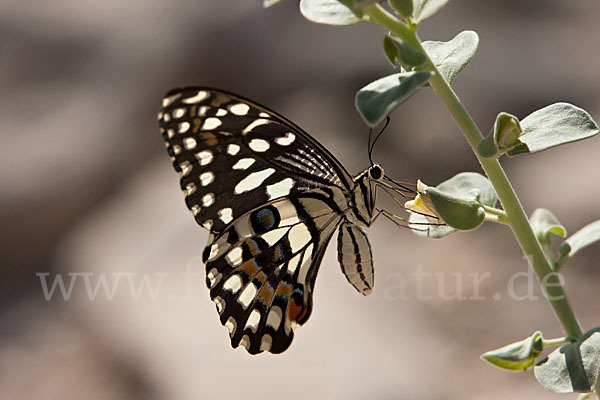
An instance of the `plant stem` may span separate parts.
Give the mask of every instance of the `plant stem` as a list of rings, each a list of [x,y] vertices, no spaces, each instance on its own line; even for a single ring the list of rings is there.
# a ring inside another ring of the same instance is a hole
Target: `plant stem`
[[[484,137],[456,94],[437,69],[428,55],[427,60],[422,68],[436,73],[428,82],[446,106],[468,142],[485,172],[495,189],[506,213],[507,221],[528,260],[530,261],[544,292],[567,336],[580,337],[582,332],[564,292],[560,278],[553,270],[536,237],[518,198],[498,160],[494,158],[482,158],[477,151],[477,146]],[[369,21],[384,27],[411,44],[427,55],[417,35],[379,5],[376,4],[363,10]]]
[[[508,221],[507,216],[505,211],[503,210],[492,207],[486,206],[484,205],[483,207],[485,211],[486,215],[486,220],[487,220],[498,223],[504,224],[508,224]],[[490,217],[494,217],[494,219],[488,219],[488,214]]]

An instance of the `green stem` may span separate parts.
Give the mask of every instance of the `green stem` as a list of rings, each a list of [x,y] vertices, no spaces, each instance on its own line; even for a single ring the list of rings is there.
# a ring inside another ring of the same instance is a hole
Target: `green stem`
[[[486,220],[493,222],[505,224],[508,224],[508,221],[507,216],[505,211],[500,209],[483,205],[486,215]],[[495,217],[492,219],[488,219],[488,216],[493,217]]]
[[[572,337],[563,337],[565,338],[547,339],[543,339],[543,346],[544,348],[549,347],[551,347],[573,342],[576,340]]]
[[[516,194],[498,160],[480,157],[477,151],[477,147],[483,136],[479,129],[465,108],[456,94],[429,58],[421,68],[435,72],[434,76],[428,81],[446,106],[467,140],[478,159],[484,171],[496,190],[499,199],[506,213],[508,224],[511,228],[525,255],[531,261],[532,266],[553,309],[567,336],[580,337],[582,332],[567,299],[558,275],[553,270],[536,237]],[[376,4],[363,10],[369,21],[382,26],[408,42],[426,54],[418,36],[402,23],[380,6]]]

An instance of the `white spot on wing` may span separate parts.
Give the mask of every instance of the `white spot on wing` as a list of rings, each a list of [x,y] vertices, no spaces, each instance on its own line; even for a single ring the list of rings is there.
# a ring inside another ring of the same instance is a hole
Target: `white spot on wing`
[[[271,327],[275,330],[278,330],[279,327],[282,319],[283,314],[281,308],[277,306],[273,306],[270,311],[267,317],[266,325]]]
[[[190,128],[190,123],[186,121],[182,122],[181,122],[178,127],[178,131],[179,133],[183,133],[187,132]]]
[[[303,253],[299,253],[291,259],[288,264],[288,271],[293,274],[297,268]]]
[[[182,100],[183,103],[189,104],[193,104],[198,103],[202,101],[207,98],[209,94],[208,93],[207,91],[197,91],[199,92],[195,95]]]
[[[185,195],[188,196],[189,196],[195,192],[197,188],[195,184],[193,183],[188,183],[186,186],[185,191]]]
[[[207,277],[209,281],[209,288],[211,288],[215,286],[215,284],[219,282],[222,277],[222,274],[218,272],[219,271],[215,268],[211,269],[207,274]]]
[[[294,185],[295,181],[288,177],[277,183],[270,185],[266,186],[267,193],[269,197],[269,200],[275,199],[280,197],[287,196]]]
[[[228,278],[223,285],[223,289],[231,291],[234,294],[238,292],[241,287],[242,283],[240,276],[236,274]]]
[[[222,117],[228,114],[227,110],[221,108],[219,109],[218,109],[215,115],[218,117]]]
[[[204,122],[201,129],[204,130],[212,130],[218,127],[222,124],[221,120],[215,117],[208,117]]]
[[[184,143],[184,147],[188,150],[194,149],[196,147],[197,143],[195,139],[191,137],[187,137],[189,138],[185,138],[183,142]]]
[[[209,256],[207,261],[211,261],[215,259],[219,255],[219,251],[218,250],[219,246],[217,243],[213,243],[210,248]]]
[[[187,161],[184,161],[178,165],[181,171],[179,175],[184,176],[190,173],[192,169],[192,167],[191,163]]]
[[[251,304],[257,293],[257,289],[255,285],[251,282],[247,284],[247,285],[244,289],[239,296],[237,301],[241,304],[243,309],[247,309],[250,304]]]
[[[181,96],[181,93],[178,93],[171,96],[163,98],[162,105],[163,107],[167,107],[169,106],[177,99]]]
[[[203,166],[207,165],[211,163],[213,159],[213,153],[209,150],[205,150],[195,154],[195,156],[199,161],[201,166]]]
[[[214,303],[215,302],[218,313],[221,314],[225,307],[225,301],[220,297],[218,296],[213,299]]]
[[[184,116],[186,112],[186,109],[182,108],[177,108],[179,109],[175,109],[172,114],[174,118],[180,118]]]
[[[293,133],[289,132],[288,131],[284,137],[281,137],[275,138],[275,142],[280,145],[282,146],[286,146],[291,144],[295,140],[295,136]]]
[[[255,159],[251,158],[243,158],[239,160],[232,166],[232,169],[241,170],[245,170],[251,166],[255,161]]]
[[[264,351],[268,351],[271,349],[272,343],[272,337],[268,334],[264,334],[262,337],[260,346],[260,350]]]
[[[238,103],[230,106],[229,109],[232,113],[239,116],[243,116],[247,114],[250,108],[247,104],[242,103]]]
[[[230,336],[233,336],[234,332],[235,334],[237,324],[236,323],[235,319],[233,317],[229,317],[225,324],[224,324],[227,328],[229,330]]]
[[[311,239],[311,235],[308,229],[305,224],[301,223],[292,227],[289,232],[288,237],[293,254],[294,253],[303,248]]]
[[[270,120],[264,119],[260,118],[262,119],[257,119],[251,122],[247,127],[243,129],[242,133],[245,134],[253,130],[257,127],[261,125],[267,124],[271,122]]]
[[[226,257],[232,266],[238,266],[242,261],[242,251],[241,247],[235,247],[229,251]]]
[[[232,214],[232,209],[230,208],[224,208],[218,211],[218,215],[222,222],[226,223],[226,224],[230,223],[233,219]]]
[[[231,155],[236,155],[240,150],[240,146],[236,144],[229,144],[227,148],[227,153]]]
[[[215,198],[213,193],[206,193],[202,198],[202,206],[204,207],[208,207],[214,203]]]
[[[248,319],[244,328],[244,331],[246,328],[250,328],[253,333],[255,333],[257,329],[260,322],[261,317],[261,313],[257,309],[253,309]]]
[[[269,245],[270,246],[272,246],[280,239],[286,234],[289,229],[289,228],[285,227],[284,228],[280,228],[272,230],[261,235],[261,238],[265,240]]]
[[[268,168],[261,171],[254,172],[250,174],[243,179],[235,186],[234,191],[235,194],[240,194],[254,189],[258,187],[271,175],[275,172],[275,168]]]
[[[269,149],[270,145],[269,144],[266,140],[262,139],[252,139],[249,143],[249,147],[253,150],[257,152],[264,152]]]
[[[247,349],[249,349],[251,343],[250,339],[248,335],[243,335],[239,343],[239,345]]]
[[[311,254],[313,249],[313,245],[312,243],[306,248],[305,252],[305,256],[302,262],[298,276],[298,281],[300,282],[304,282],[311,264],[312,260]]]
[[[209,230],[211,229],[213,225],[213,221],[209,219],[210,220],[206,220],[202,225],[205,229]]]
[[[208,171],[201,174],[199,178],[202,186],[206,186],[210,184],[214,181],[215,176],[213,172]]]

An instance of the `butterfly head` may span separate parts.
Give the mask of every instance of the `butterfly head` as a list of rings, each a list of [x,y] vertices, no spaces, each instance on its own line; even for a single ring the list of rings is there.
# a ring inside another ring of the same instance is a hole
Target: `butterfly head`
[[[384,178],[384,170],[379,164],[373,163],[370,167],[365,170],[354,178],[355,185],[352,193],[353,195],[353,211],[356,218],[356,222],[365,226],[369,226],[375,209],[376,195],[376,191],[377,182]]]
[[[381,180],[384,176],[384,171],[382,167],[378,164],[374,163],[368,168],[367,172],[369,176],[369,178],[376,181]]]

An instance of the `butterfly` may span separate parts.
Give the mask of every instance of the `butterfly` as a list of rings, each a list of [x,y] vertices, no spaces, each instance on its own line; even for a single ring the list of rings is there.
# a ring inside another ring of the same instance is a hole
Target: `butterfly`
[[[383,183],[384,171],[380,165],[374,163],[353,178],[328,150],[297,125],[265,107],[240,96],[220,90],[203,87],[186,87],[171,90],[164,97],[158,119],[167,150],[179,175],[187,206],[199,224],[209,231],[208,243],[202,254],[206,269],[206,283],[219,314],[221,323],[228,328],[232,347],[243,346],[251,355],[262,352],[281,353],[292,343],[295,328],[308,320],[312,310],[312,298],[316,277],[327,245],[337,230],[338,259],[345,277],[358,292],[368,296],[375,284],[371,246],[362,228],[369,227],[378,214],[375,208],[377,186]]]

